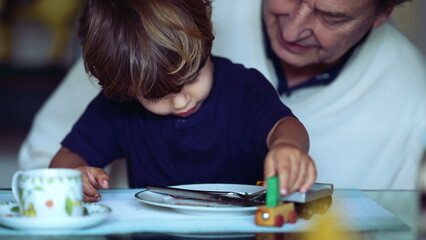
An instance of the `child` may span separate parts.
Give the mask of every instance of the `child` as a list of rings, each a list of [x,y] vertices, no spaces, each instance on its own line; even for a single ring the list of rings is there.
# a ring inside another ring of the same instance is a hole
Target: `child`
[[[82,13],[79,33],[82,40],[83,54],[86,71],[98,79],[103,91],[94,99],[63,141],[61,148],[51,162],[50,167],[64,167],[80,169],[83,174],[85,201],[100,201],[100,196],[97,188],[108,188],[109,176],[101,169],[115,159],[126,157],[130,187],[139,188],[151,185],[160,186],[195,183],[226,183],[255,184],[257,180],[275,175],[279,175],[281,194],[287,194],[296,190],[305,191],[315,182],[316,171],[313,161],[308,155],[309,139],[304,127],[281,101],[273,87],[258,71],[234,64],[226,59],[210,56],[214,36],[210,19],[211,3],[207,0],[89,0]]]

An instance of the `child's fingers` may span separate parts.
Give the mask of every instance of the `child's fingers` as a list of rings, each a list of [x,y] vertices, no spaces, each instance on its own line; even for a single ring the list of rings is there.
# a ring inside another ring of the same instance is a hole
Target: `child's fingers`
[[[316,171],[312,159],[307,155],[297,150],[297,151],[292,147],[284,146],[286,147],[276,147],[269,152],[265,160],[265,169],[264,173],[265,179],[276,175],[279,177],[280,195],[287,195],[297,190],[305,192],[312,186],[316,178]]]
[[[300,176],[300,173],[302,165],[300,164],[300,160],[297,156],[291,155],[290,158],[289,180],[288,183],[287,188],[288,186],[288,194],[289,194],[295,191],[294,186]]]
[[[102,179],[101,179],[98,181],[101,188],[106,189],[110,188],[109,187],[109,177],[108,179],[104,178]]]
[[[308,170],[305,182],[303,184],[300,188],[301,193],[302,192],[306,192],[312,187],[315,182],[317,175],[317,174],[314,162],[312,161],[310,161],[307,170]]]
[[[292,166],[291,161],[282,161],[278,162],[278,163],[276,172],[277,171],[278,172],[279,180],[280,191],[281,195],[287,195],[289,192],[289,186],[291,179]]]
[[[297,174],[297,179],[292,183],[290,193],[296,191],[300,189],[302,185],[305,181],[307,177],[308,173],[308,165],[307,161],[300,161],[298,175]]]
[[[88,181],[84,181],[83,183],[83,187],[84,201],[94,202],[95,201],[99,201],[101,197],[97,189]]]
[[[267,182],[266,179],[278,175],[279,179],[280,192],[282,195],[286,195],[288,191],[287,188],[289,179],[290,165],[289,161],[275,161],[273,155],[274,154],[269,153],[266,158],[265,161],[264,171],[265,183]]]
[[[97,188],[100,187],[104,188],[108,188],[108,184],[109,178],[108,176],[103,169],[92,167],[84,166],[78,168],[82,173],[84,199],[84,201],[93,202],[98,201],[102,198],[101,197]]]
[[[86,202],[96,202],[100,201],[101,198],[100,195],[96,197],[86,195],[85,193],[83,196],[83,200]]]
[[[99,168],[95,168],[94,170],[93,168],[93,174],[95,182],[96,180],[96,185],[104,189],[108,189],[109,187],[109,177],[104,170]]]
[[[265,160],[264,169],[264,175],[265,181],[264,181],[266,184],[266,179],[270,177],[272,177],[276,175],[276,169],[275,164],[272,159],[268,154]]]
[[[85,196],[94,197],[98,194],[99,194],[96,188],[97,187],[93,175],[92,175],[89,167],[78,167],[80,168],[76,168],[82,172],[82,174],[83,192]]]

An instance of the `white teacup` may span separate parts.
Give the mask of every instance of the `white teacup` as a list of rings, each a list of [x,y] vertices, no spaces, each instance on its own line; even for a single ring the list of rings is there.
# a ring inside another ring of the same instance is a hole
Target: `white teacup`
[[[22,171],[18,171],[13,175],[12,182],[12,190],[15,198],[19,205],[21,216],[41,218],[59,218],[79,216],[83,216],[83,200],[82,179],[81,172],[73,169],[57,168],[50,169],[38,169]]]

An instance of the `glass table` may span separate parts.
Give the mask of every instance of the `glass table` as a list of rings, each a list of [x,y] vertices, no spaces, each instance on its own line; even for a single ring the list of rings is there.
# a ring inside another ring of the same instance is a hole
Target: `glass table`
[[[100,224],[97,228],[62,234],[51,235],[47,234],[28,233],[0,226],[0,239],[54,239],[59,238],[63,240],[72,239],[86,240],[93,239],[192,239],[201,238],[220,239],[306,239],[306,233],[299,228],[294,231],[289,228],[276,229],[272,231],[267,228],[259,228],[241,224],[241,230],[235,231],[239,228],[227,228],[222,224],[238,225],[239,221],[251,221],[250,216],[242,217],[216,217],[212,218],[204,217],[185,218],[185,214],[179,213],[166,213],[175,215],[164,215],[168,216],[178,216],[175,220],[151,218],[148,216],[155,216],[156,211],[160,212],[164,210],[155,207],[149,212],[138,212],[138,207],[147,207],[142,203],[131,199],[140,189],[113,189],[102,191],[106,204],[110,200],[119,205],[128,205],[134,208],[126,213],[112,204],[114,210],[122,215],[129,215],[129,220],[121,222],[118,217],[113,216],[107,221]],[[358,230],[353,231],[359,239],[384,239],[388,240],[397,239],[426,239],[426,205],[422,201],[422,195],[420,191],[397,190],[365,190],[361,192],[388,211],[403,223],[404,227],[382,229]],[[0,190],[0,201],[9,201],[13,198],[10,190]],[[204,226],[207,230],[209,225],[217,225],[222,229],[211,228],[215,231],[206,231],[196,226]],[[171,225],[176,224],[176,232],[170,231],[169,221]],[[335,193],[340,194],[346,190],[335,189]],[[161,226],[165,227],[166,231],[161,232]],[[187,231],[178,231],[181,226]],[[126,198],[118,197],[124,194]],[[375,219],[371,219],[373,224]]]

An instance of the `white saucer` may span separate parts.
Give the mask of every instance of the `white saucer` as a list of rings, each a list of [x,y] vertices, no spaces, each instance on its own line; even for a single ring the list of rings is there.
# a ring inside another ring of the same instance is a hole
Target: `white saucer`
[[[98,203],[84,203],[83,206],[87,215],[79,217],[56,219],[55,218],[49,219],[44,219],[29,217],[22,217],[19,213],[19,207],[16,202],[9,201],[0,203],[0,224],[7,227],[21,230],[34,231],[47,231],[50,233],[60,231],[68,231],[92,226],[100,223],[108,217],[112,211],[109,207]]]

